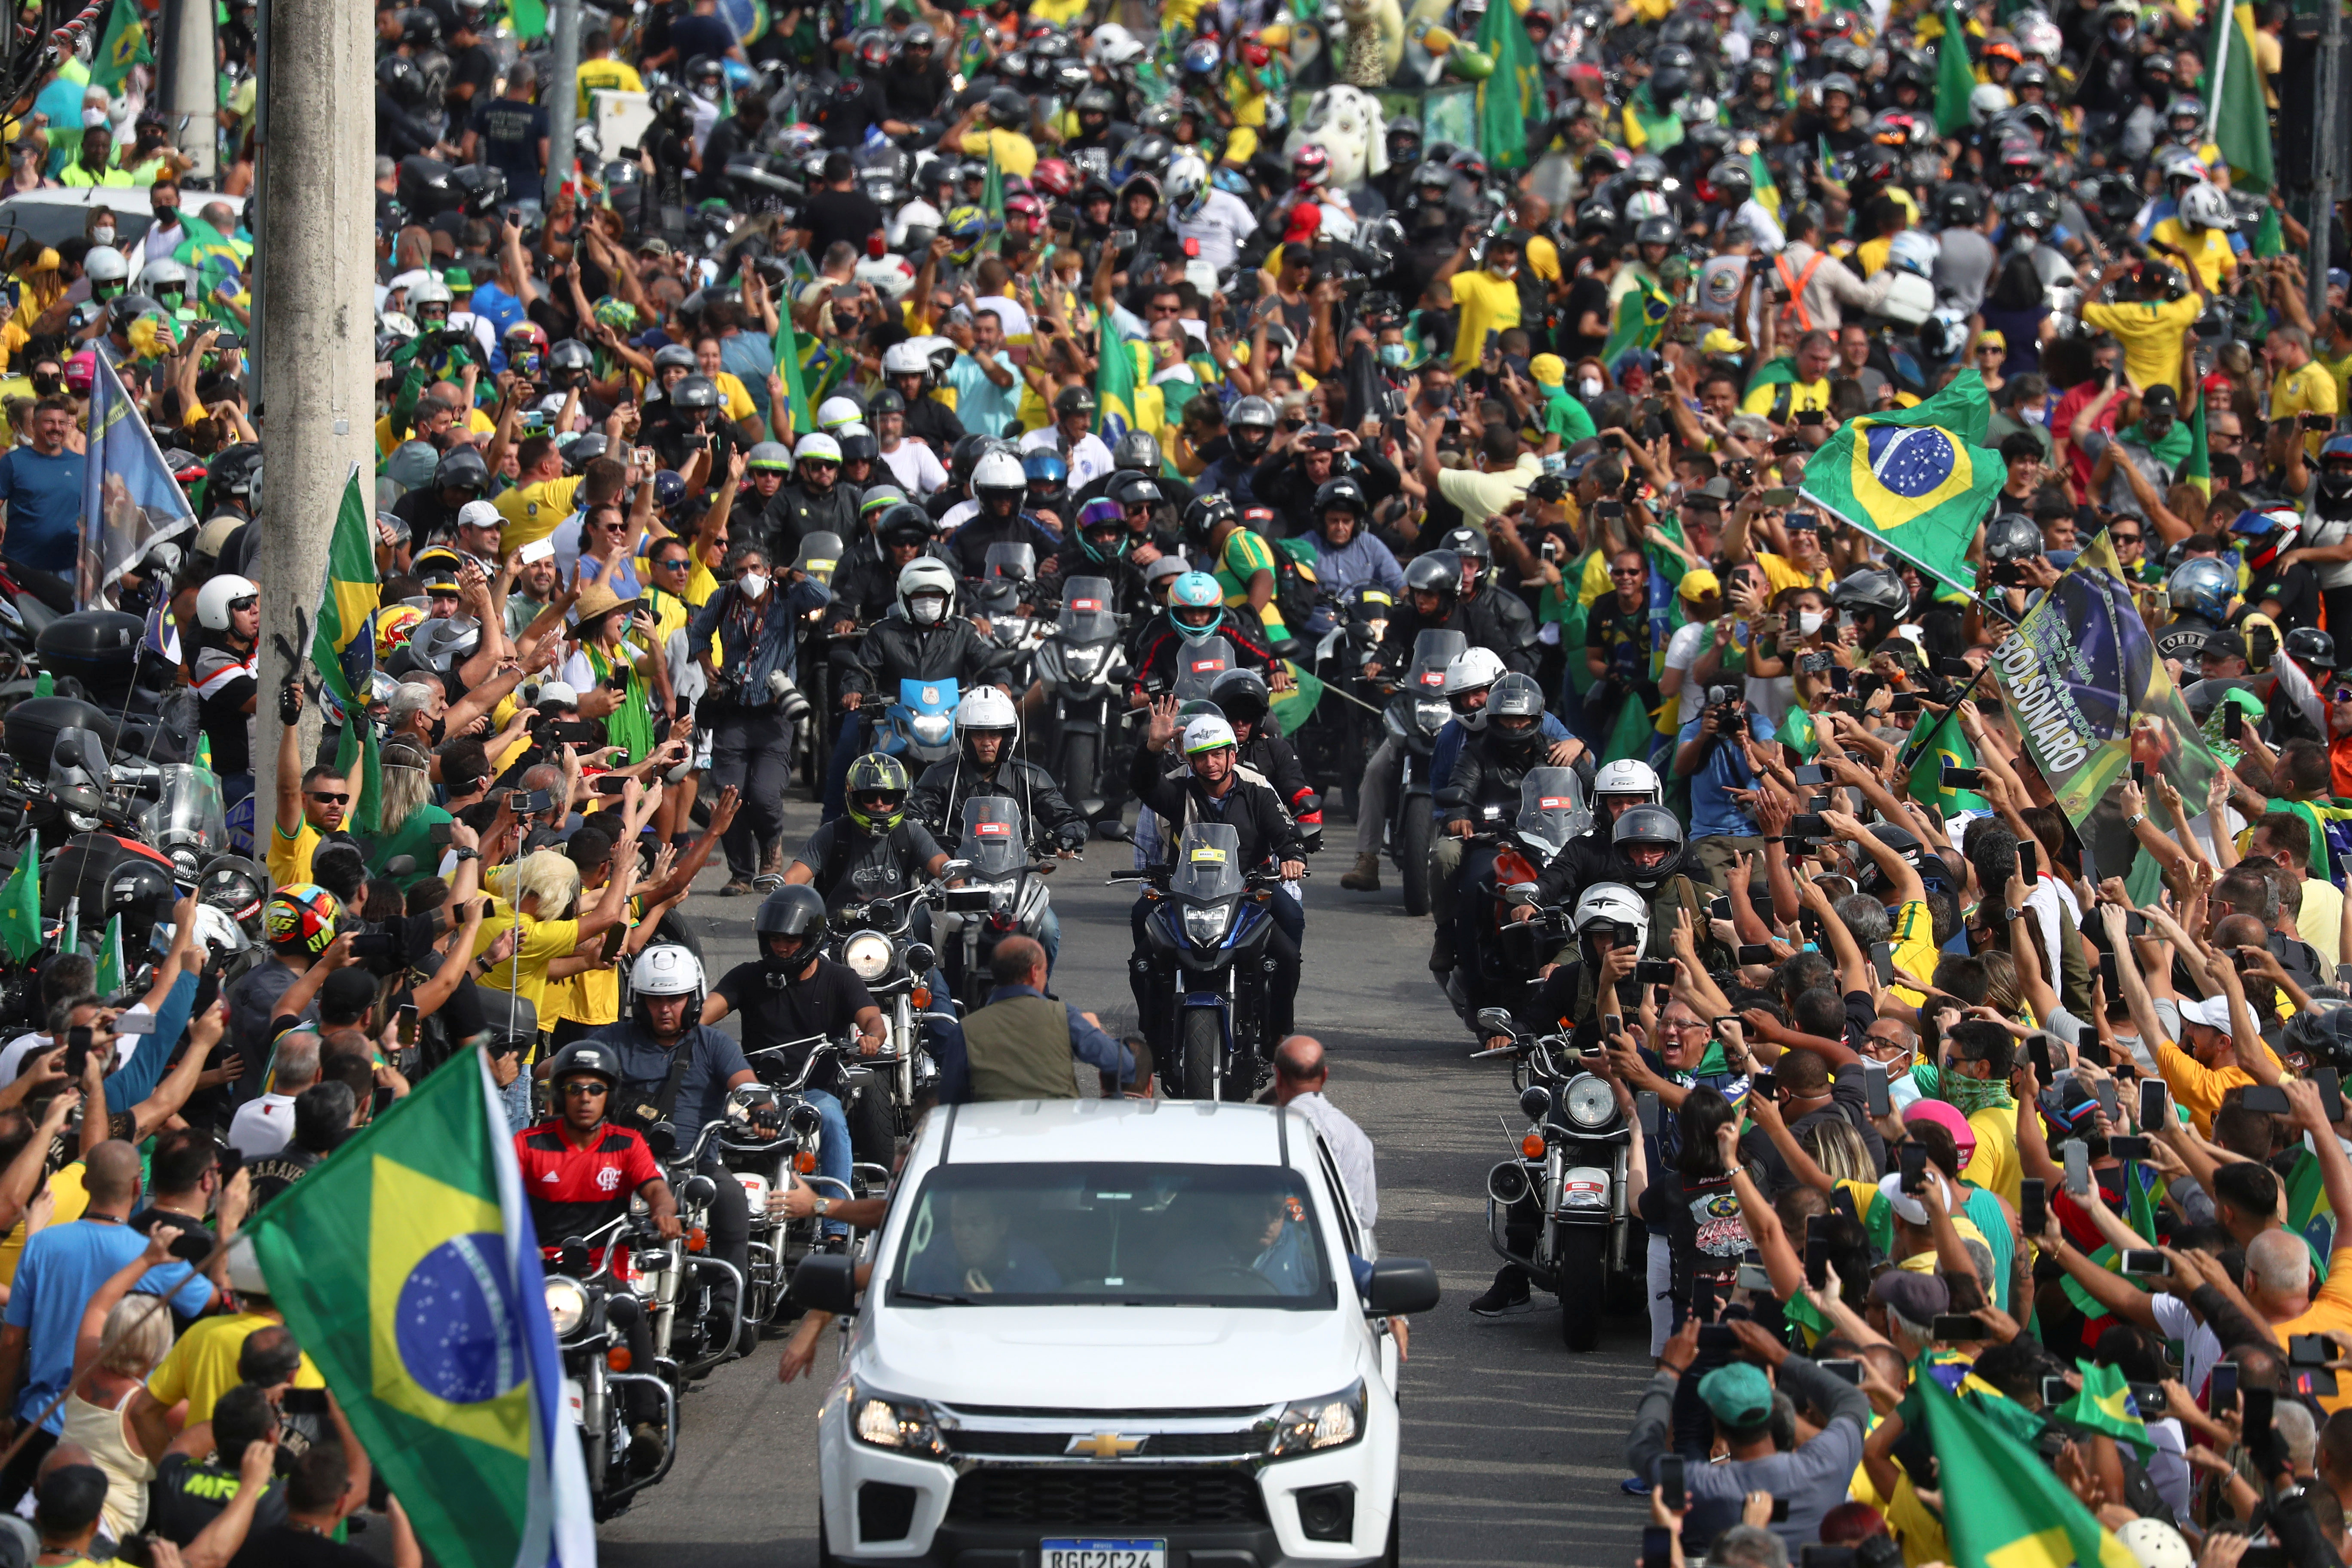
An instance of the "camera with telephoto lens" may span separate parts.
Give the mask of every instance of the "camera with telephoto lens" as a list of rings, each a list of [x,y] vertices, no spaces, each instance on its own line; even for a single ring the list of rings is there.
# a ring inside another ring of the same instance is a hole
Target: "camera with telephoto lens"
[[[771,670],[765,680],[766,689],[773,699],[780,717],[784,722],[796,723],[807,717],[811,710],[810,702],[784,669]],[[744,685],[749,689],[749,679],[747,675]]]
[[[355,937],[352,949],[355,959],[371,973],[384,977],[401,974],[429,952],[433,943],[450,928],[446,910],[436,910],[421,914],[363,923]],[[408,857],[396,857],[386,868],[386,875],[395,877],[403,873],[393,868]]]

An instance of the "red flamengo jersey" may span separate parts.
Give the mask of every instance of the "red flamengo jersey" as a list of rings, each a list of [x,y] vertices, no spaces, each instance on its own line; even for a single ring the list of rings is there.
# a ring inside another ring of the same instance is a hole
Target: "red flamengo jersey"
[[[556,1116],[514,1135],[514,1147],[540,1242],[553,1247],[567,1237],[586,1235],[618,1218],[639,1186],[664,1174],[641,1135],[631,1130],[605,1122],[584,1146],[575,1143],[562,1119]]]

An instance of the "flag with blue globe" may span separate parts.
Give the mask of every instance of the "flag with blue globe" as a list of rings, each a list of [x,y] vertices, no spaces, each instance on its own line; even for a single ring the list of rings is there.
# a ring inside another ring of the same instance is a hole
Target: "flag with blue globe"
[[[1972,593],[1976,587],[1975,568],[1965,559],[1978,528],[1989,515],[2006,478],[2006,464],[1997,452],[1983,446],[1990,419],[1990,401],[1978,371],[1963,371],[1943,391],[1908,409],[1857,417],[1842,425],[1806,464],[1801,494],[1931,577]]]
[[[270,1294],[341,1403],[353,1431],[410,1517],[423,1547],[447,1568],[593,1568],[595,1542],[581,1443],[563,1407],[563,1371],[546,1307],[541,1256],[500,1100],[480,1057],[452,1061],[260,1211],[250,1231]]]

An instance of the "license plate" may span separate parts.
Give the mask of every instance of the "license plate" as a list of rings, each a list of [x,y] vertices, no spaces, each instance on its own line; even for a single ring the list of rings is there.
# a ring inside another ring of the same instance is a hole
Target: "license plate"
[[[1086,1539],[1058,1538],[1041,1542],[1041,1568],[1167,1568],[1167,1543],[1165,1539]]]

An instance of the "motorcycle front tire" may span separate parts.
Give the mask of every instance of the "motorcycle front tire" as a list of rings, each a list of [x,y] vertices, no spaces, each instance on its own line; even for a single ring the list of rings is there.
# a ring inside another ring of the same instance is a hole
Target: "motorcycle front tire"
[[[895,1124],[889,1095],[877,1076],[859,1091],[855,1103],[845,1109],[851,1137],[852,1154],[854,1162],[877,1164],[888,1170],[895,1164]]]
[[[1097,795],[1098,763],[1098,737],[1090,733],[1071,733],[1065,738],[1062,748],[1060,777],[1066,799],[1074,804]]]
[[[1184,1098],[1195,1100],[1213,1100],[1217,1098],[1216,1066],[1223,1043],[1215,1012],[1207,1008],[1192,1008],[1182,1013],[1180,1035]]]
[[[1404,910],[1411,916],[1427,915],[1431,910],[1430,851],[1435,826],[1428,805],[1421,796],[1407,798],[1399,834],[1398,849]]]
[[[1596,1348],[1605,1305],[1604,1269],[1608,1235],[1604,1227],[1582,1226],[1561,1230],[1558,1277],[1564,1288],[1560,1296],[1562,1340],[1566,1349],[1581,1354]]]

